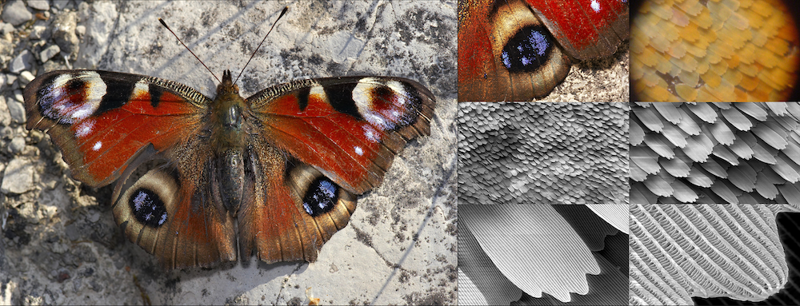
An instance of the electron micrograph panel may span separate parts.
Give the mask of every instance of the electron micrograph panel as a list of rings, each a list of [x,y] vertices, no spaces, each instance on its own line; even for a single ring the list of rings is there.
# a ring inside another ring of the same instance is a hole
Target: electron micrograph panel
[[[471,205],[459,205],[458,261],[459,305],[623,305],[628,298],[628,205],[549,205],[533,204]]]
[[[776,224],[776,216],[787,215],[796,220],[798,206],[785,204],[745,204],[737,205],[715,204],[692,205],[648,204],[630,206],[630,305],[693,305],[693,299],[700,304],[750,305],[754,302],[766,301],[782,305],[796,305],[796,274],[797,256],[790,248],[784,249],[784,243],[796,245],[796,239],[786,239],[786,229],[796,231],[797,226],[785,226]],[[702,300],[709,297],[723,297],[724,299]]]
[[[797,130],[800,125],[800,106],[799,102],[687,103],[635,103],[631,105],[630,146],[631,203],[706,203],[710,204],[729,203],[761,204],[766,203],[800,203],[800,135]]]
[[[458,103],[458,172],[459,204],[499,204],[536,203],[555,204],[628,203],[629,186],[627,181],[628,173],[628,103]]]

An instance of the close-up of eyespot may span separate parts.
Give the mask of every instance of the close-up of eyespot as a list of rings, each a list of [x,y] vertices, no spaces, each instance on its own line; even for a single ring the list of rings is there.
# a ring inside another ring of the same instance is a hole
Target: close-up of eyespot
[[[695,101],[700,102],[742,102],[797,101],[800,95],[796,89],[798,80],[797,73],[800,66],[800,41],[797,28],[798,1],[789,0],[643,0],[637,8],[632,8],[631,37],[631,80],[633,101],[664,102]]]
[[[458,62],[459,102],[491,102],[498,101],[521,102],[537,99],[556,101],[628,101],[628,69],[627,42],[629,31],[628,4],[625,0],[546,1],[534,0],[460,0],[458,4],[459,31],[458,36]]]

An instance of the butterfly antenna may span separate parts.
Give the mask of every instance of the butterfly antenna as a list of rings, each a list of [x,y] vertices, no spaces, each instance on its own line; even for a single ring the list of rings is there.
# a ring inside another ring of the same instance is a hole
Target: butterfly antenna
[[[275,21],[270,29],[259,44],[257,48],[256,48],[251,56],[233,83],[236,84],[236,82],[242,74],[247,66],[248,66],[250,62],[255,55],[258,50],[271,32],[277,23],[284,15],[288,10],[288,6],[283,9],[278,17]]]
[[[170,32],[171,32],[174,37],[195,57],[212,75],[217,81],[221,83],[221,82],[217,76],[204,64],[202,60],[200,60],[198,56],[192,52],[192,50],[187,46],[186,45],[161,18],[158,18],[159,22]]]

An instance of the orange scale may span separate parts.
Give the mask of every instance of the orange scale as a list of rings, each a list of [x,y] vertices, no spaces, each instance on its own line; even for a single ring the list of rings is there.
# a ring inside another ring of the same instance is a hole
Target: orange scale
[[[769,101],[770,93],[772,92],[772,88],[767,86],[766,87],[763,83],[758,86],[752,91],[748,93],[752,96],[755,99],[750,101]]]
[[[693,42],[698,40],[700,36],[700,33],[698,29],[698,25],[694,22],[690,22],[690,24],[683,28],[679,29],[680,33],[680,38],[681,36],[684,40]]]
[[[653,87],[657,85],[658,84],[658,80],[664,80],[654,73],[645,73],[643,78],[642,79],[643,82],[649,87]]]
[[[680,68],[672,65],[673,64],[669,61],[659,61],[655,69],[663,74],[671,74],[672,70],[680,70]]]
[[[644,65],[650,67],[655,67],[655,66],[659,61],[659,54],[653,50],[654,49],[648,47],[643,50],[641,54],[637,55],[634,55],[633,58],[639,61]]]
[[[713,21],[713,18],[709,10],[703,10],[701,13],[696,16],[690,19],[690,23],[691,22],[695,23],[698,27],[705,29],[709,29]]]
[[[763,47],[766,43],[768,39],[768,38],[765,32],[757,29],[752,29],[751,33],[752,33],[751,43],[757,47]]]
[[[745,91],[738,87],[737,86],[734,90],[736,97],[735,101],[740,102],[744,102],[748,101],[748,95]]]
[[[677,84],[679,85],[675,85],[675,89],[679,97],[683,99],[685,101],[695,101],[697,97],[697,89],[691,86],[682,84]]]
[[[786,40],[778,38],[769,39],[765,44],[764,48],[771,51],[777,55],[781,56],[785,55],[789,52],[789,48],[790,48],[789,44]]]
[[[665,37],[661,36],[653,37],[650,41],[650,45],[657,51],[661,53],[666,53],[670,46],[670,41],[668,41]]]
[[[723,75],[728,69],[727,61],[723,60],[719,62],[710,66],[711,70],[715,72],[718,75]]]
[[[699,62],[696,69],[695,70],[698,74],[702,74],[706,73],[709,69],[710,65],[707,61],[707,58],[700,58],[701,62]]]
[[[649,7],[649,11],[654,15],[664,20],[670,20],[672,17],[672,12],[670,8],[670,7],[662,5],[655,5]]]
[[[697,90],[697,102],[715,102],[720,100],[712,94],[707,87],[708,86],[703,86]]]
[[[735,54],[731,56],[731,58],[726,60],[727,64],[729,68],[734,69],[739,65],[740,58],[738,54]]]
[[[635,80],[633,88],[634,92],[635,92],[638,94],[645,92],[647,88],[647,86],[644,82],[637,80]]]
[[[681,58],[686,54],[686,50],[683,44],[677,42],[673,42],[670,48],[667,53],[676,58]]]
[[[780,28],[777,33],[777,37],[781,38],[787,41],[795,41],[795,43],[798,39],[798,32],[796,28],[793,24],[786,24]]]
[[[717,96],[723,101],[732,101],[736,99],[735,86],[726,80],[722,79],[719,85],[715,90]]]
[[[722,78],[731,84],[739,84],[743,78],[743,74],[740,72],[732,69],[728,69],[722,76]]]
[[[711,42],[715,42],[718,38],[719,37],[717,33],[717,31],[709,30],[701,30],[700,33],[701,35],[700,40],[702,40],[711,43]]]
[[[739,65],[738,70],[739,71],[743,73],[745,75],[752,77],[756,77],[759,71],[758,67],[757,69],[758,64],[745,64],[743,63]]]
[[[684,11],[687,15],[692,16],[696,16],[706,9],[707,8],[698,1],[685,1],[678,5],[680,9]]]
[[[658,86],[652,88],[649,93],[653,100],[653,101],[658,102],[665,102],[673,100],[672,95],[668,90],[663,87]]]
[[[741,63],[748,64],[753,64],[755,60],[755,46],[751,44],[746,44],[742,49],[738,50],[736,55],[737,55]]]
[[[681,10],[677,8],[673,7],[670,6],[672,10],[672,15],[671,20],[673,24],[683,27],[689,24],[689,18],[687,14]]]
[[[772,68],[781,63],[781,59],[778,58],[772,51],[765,48],[757,48],[755,52],[757,62],[768,68]]]
[[[687,52],[695,56],[696,57],[704,57],[707,53],[706,49],[704,48],[699,48],[699,47],[689,43],[685,41],[681,41],[681,42],[684,46]]]
[[[678,76],[681,81],[686,85],[692,87],[696,87],[699,81],[699,75],[700,74],[695,71],[682,71]],[[692,99],[686,99],[689,100],[694,100]]]
[[[641,78],[642,78],[643,75],[646,68],[645,68],[644,64],[640,62],[637,56],[633,56],[635,57],[632,57],[632,63],[630,71],[630,75],[631,79],[637,80]]]
[[[702,75],[701,77],[706,84],[711,87],[714,88],[718,87],[721,81],[721,80],[720,76],[713,72],[713,70],[709,70],[709,71]]]
[[[749,7],[751,7],[751,11],[753,11],[759,15],[763,17],[769,17],[772,13],[774,11],[771,5],[766,1],[756,1]]]
[[[742,76],[741,80],[737,83],[737,84],[743,88],[748,91],[753,91],[760,82],[757,77],[742,74],[739,72]]]

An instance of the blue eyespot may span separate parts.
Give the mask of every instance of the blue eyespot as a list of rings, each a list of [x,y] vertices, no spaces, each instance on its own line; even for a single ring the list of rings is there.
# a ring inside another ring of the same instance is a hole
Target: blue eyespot
[[[339,188],[335,183],[324,177],[320,177],[311,183],[303,200],[303,208],[310,216],[315,217],[331,211],[338,200],[338,192]]]
[[[541,26],[530,26],[522,29],[515,34],[505,45],[501,54],[501,59],[503,64],[509,72],[531,72],[535,71],[545,64],[553,47],[552,40],[549,33]]]
[[[133,192],[133,196],[129,200],[129,205],[133,214],[137,221],[146,226],[156,228],[164,224],[167,220],[168,215],[167,213],[165,204],[156,193],[148,189],[140,188]]]

